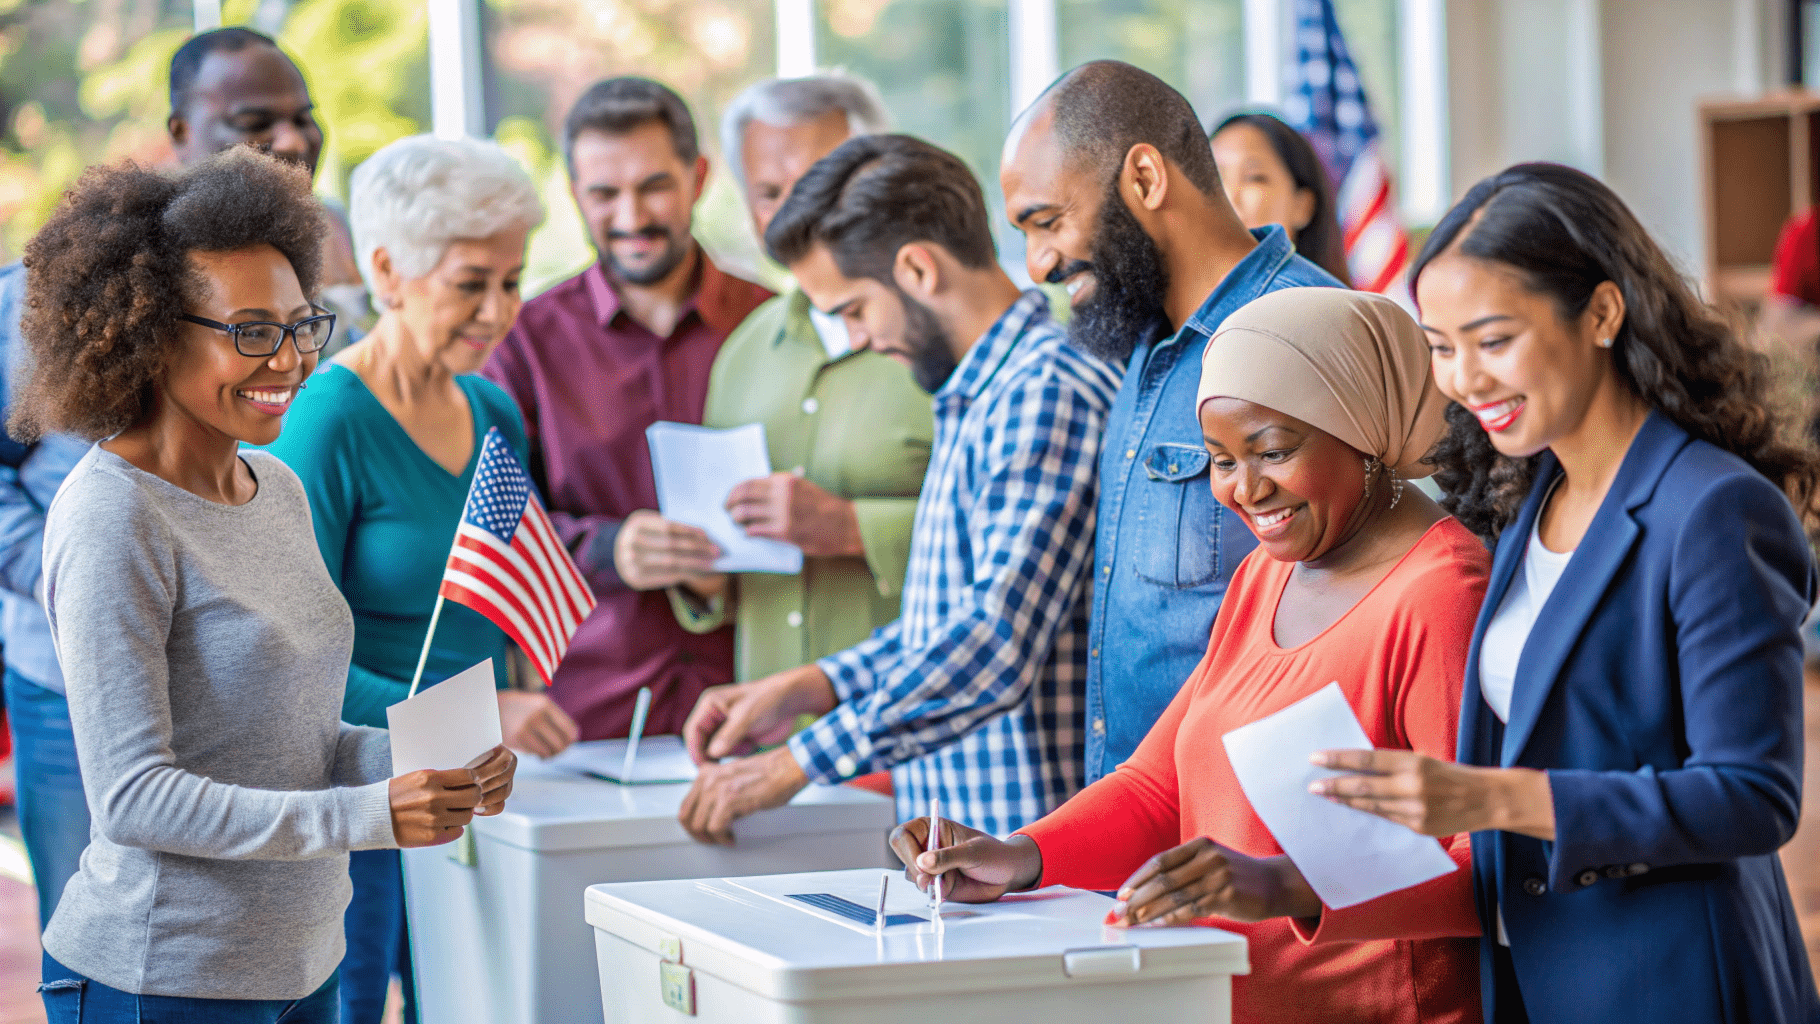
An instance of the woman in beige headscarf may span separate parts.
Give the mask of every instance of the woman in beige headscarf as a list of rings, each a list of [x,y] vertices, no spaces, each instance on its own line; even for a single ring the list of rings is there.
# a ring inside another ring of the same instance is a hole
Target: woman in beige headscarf
[[[938,874],[950,899],[981,902],[1041,883],[1119,891],[1108,923],[1126,925],[1216,924],[1249,937],[1252,973],[1234,981],[1233,1021],[1243,1024],[1271,1021],[1478,1021],[1478,920],[1467,871],[1457,870],[1417,886],[1338,909],[1326,906],[1252,809],[1237,781],[1221,737],[1336,683],[1374,745],[1453,757],[1464,664],[1489,567],[1489,553],[1471,533],[1405,480],[1429,472],[1421,460],[1443,431],[1443,400],[1430,376],[1427,344],[1415,321],[1383,296],[1332,289],[1290,289],[1264,296],[1232,315],[1206,347],[1198,404],[1214,496],[1250,524],[1261,544],[1236,571],[1215,623],[1206,657],[1130,760],[1044,819],[1004,841],[945,822],[940,851],[925,854],[927,819],[899,827],[892,840],[919,886]],[[1444,843],[1457,866],[1470,857],[1466,835]]]

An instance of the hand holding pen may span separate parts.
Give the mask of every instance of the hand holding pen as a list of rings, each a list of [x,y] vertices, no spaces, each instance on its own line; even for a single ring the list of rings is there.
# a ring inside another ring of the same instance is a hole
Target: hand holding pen
[[[936,849],[930,850],[930,818],[921,816],[897,827],[889,839],[893,850],[906,866],[905,877],[925,893],[934,885],[940,885],[944,898],[966,903],[990,903],[1008,892],[1032,888],[1040,881],[1042,870],[1041,855],[1034,841],[1020,835],[1005,841],[947,819],[941,821]]]

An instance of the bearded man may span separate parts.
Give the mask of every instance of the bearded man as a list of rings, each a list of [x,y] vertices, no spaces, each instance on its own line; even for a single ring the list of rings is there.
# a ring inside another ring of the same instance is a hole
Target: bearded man
[[[1340,286],[1329,274],[1295,254],[1294,243],[1281,225],[1248,232],[1226,197],[1203,127],[1186,99],[1160,79],[1126,63],[1098,60],[1059,78],[1013,125],[1000,167],[1008,219],[1027,237],[1027,269],[1033,280],[1064,285],[1071,296],[1070,339],[1084,350],[1127,365],[1102,444],[1086,691],[1086,781],[1091,784],[1130,756],[1199,662],[1232,573],[1257,541],[1246,523],[1212,499],[1195,401],[1204,346],[1228,315],[1264,293],[1291,287]]]

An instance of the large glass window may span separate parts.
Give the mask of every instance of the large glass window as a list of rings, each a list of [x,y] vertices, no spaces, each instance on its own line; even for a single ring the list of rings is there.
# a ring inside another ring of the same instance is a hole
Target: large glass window
[[[87,3],[12,4],[0,29],[0,103],[5,129],[0,145],[0,259],[12,260],[50,213],[61,194],[88,164],[129,158],[156,165],[171,159],[164,125],[169,113],[167,88],[169,59],[194,29],[193,0],[91,0]],[[274,35],[304,69],[326,133],[317,186],[329,196],[342,197],[351,167],[390,140],[428,128],[427,25],[421,5],[361,0],[227,0],[222,9],[223,24],[248,26]]]
[[[818,0],[817,56],[820,66],[845,69],[877,84],[898,130],[922,137],[957,154],[972,168],[985,188],[989,211],[1002,210],[997,181],[1000,151],[1009,126],[1009,31],[1004,0]]]
[[[12,262],[87,164],[130,157],[153,164],[170,159],[163,123],[168,111],[164,88],[147,86],[147,81],[163,83],[168,59],[186,35],[193,16],[188,0],[97,0],[89,5],[51,4],[8,5],[6,20],[0,24],[0,108],[4,118],[0,149],[0,262]]]
[[[1007,11],[1003,0],[819,0],[818,63],[824,67],[844,68],[875,83],[879,88],[899,130],[918,135],[957,153],[982,177],[996,178],[999,154],[1009,122]]]
[[[571,200],[561,154],[562,121],[576,98],[594,81],[618,75],[646,75],[671,86],[689,103],[714,172],[696,212],[695,233],[714,256],[732,272],[761,277],[766,275],[741,197],[718,152],[718,119],[726,104],[748,83],[774,73],[773,0],[492,0],[486,10],[487,108],[498,139],[531,167],[542,185],[550,218],[531,240],[526,283],[529,294],[579,271],[593,259],[592,246]]]
[[[1186,96],[1204,122],[1210,123],[1242,103],[1245,90],[1243,21],[1243,0],[1056,0],[1059,56],[1062,70],[1096,59],[1118,59],[1154,73]]]
[[[1337,19],[1360,76],[1373,115],[1382,130],[1380,148],[1393,173],[1398,169],[1400,158],[1401,93],[1399,69],[1398,22],[1398,0],[1334,0]]]

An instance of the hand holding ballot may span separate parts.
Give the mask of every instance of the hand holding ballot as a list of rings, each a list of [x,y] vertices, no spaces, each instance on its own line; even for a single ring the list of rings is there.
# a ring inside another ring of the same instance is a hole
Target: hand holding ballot
[[[511,793],[517,760],[511,750],[500,744],[461,768],[440,771],[422,769],[392,778],[389,788],[390,810],[395,840],[401,848],[433,846],[455,841],[473,817],[499,814]]]
[[[654,590],[715,577],[714,563],[723,553],[700,528],[666,519],[656,511],[646,509],[632,512],[623,522],[614,540],[614,568],[628,586],[636,590]],[[718,585],[695,589],[707,592],[718,591]]]
[[[1350,749],[1317,751],[1310,759],[1316,765],[1353,774],[1318,780],[1310,785],[1310,792],[1336,802],[1383,817],[1424,835],[1440,837],[1493,829],[1515,832],[1547,841],[1555,840],[1553,804],[1547,772],[1522,768],[1502,769],[1470,766],[1441,760],[1411,751]]]
[[[727,512],[749,537],[779,540],[801,548],[805,555],[816,557],[859,557],[866,553],[853,503],[833,494],[795,473],[776,472],[739,483],[730,491],[726,503]]]

